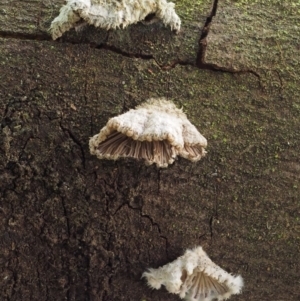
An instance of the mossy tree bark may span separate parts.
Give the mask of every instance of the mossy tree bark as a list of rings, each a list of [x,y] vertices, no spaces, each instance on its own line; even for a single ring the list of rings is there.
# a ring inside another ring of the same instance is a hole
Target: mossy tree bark
[[[246,283],[243,294],[231,300],[299,300],[300,205],[299,201],[300,95],[298,68],[300,62],[298,29],[300,18],[298,1],[283,2],[278,0],[250,1],[243,0],[209,1],[177,1],[176,11],[183,21],[181,34],[175,35],[158,23],[148,25],[136,24],[127,29],[107,32],[89,27],[78,34],[71,30],[58,41],[51,41],[47,29],[64,1],[1,1],[0,8],[0,110],[1,115],[0,174],[0,226],[1,231],[0,300],[178,300],[178,296],[170,295],[165,290],[151,291],[139,277],[147,267],[157,267],[175,259],[187,248],[201,244],[214,261],[228,271],[242,274]],[[88,141],[112,116],[122,113],[149,98],[162,96],[169,98],[184,109],[190,119],[209,141],[208,154],[202,161],[193,164],[181,158],[166,170],[131,160],[101,161],[89,154]]]

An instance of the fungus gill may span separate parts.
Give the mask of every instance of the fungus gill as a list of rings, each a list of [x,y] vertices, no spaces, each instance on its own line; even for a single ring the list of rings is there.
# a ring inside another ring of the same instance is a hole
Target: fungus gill
[[[183,256],[178,257],[176,260],[157,269],[150,268],[148,271],[143,273],[142,277],[147,279],[148,285],[152,288],[159,289],[163,284],[170,293],[178,294],[183,299],[187,301],[210,301],[215,299],[220,300],[228,299],[231,295],[240,293],[243,286],[243,280],[241,276],[234,276],[228,273],[214,263],[210,259],[200,246],[190,250],[186,250]]]
[[[182,111],[175,106],[173,102],[168,101],[164,98],[156,99],[152,98],[144,103],[119,116],[111,118],[107,123],[105,127],[101,129],[100,133],[91,138],[89,144],[91,154],[95,155],[100,159],[110,159],[115,160],[121,157],[131,157],[137,159],[143,159],[147,165],[155,164],[159,167],[166,167],[174,162],[177,156],[181,156],[193,162],[200,160],[206,153],[205,148],[207,145],[207,141],[190,122]]]

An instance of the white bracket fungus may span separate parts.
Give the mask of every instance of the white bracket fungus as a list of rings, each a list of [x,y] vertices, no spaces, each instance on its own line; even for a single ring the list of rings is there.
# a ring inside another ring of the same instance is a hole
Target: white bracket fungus
[[[95,155],[100,159],[110,159],[115,160],[121,157],[130,157],[138,159],[144,159],[147,165],[155,163],[159,167],[166,167],[174,162],[177,156],[181,156],[191,161],[198,161],[204,156],[206,152],[204,148],[207,146],[207,141],[190,122],[182,111],[176,107],[174,103],[163,98],[156,99],[152,98],[141,105],[119,116],[111,118],[107,123],[105,127],[101,129],[100,133],[91,138],[89,144],[91,154]]]
[[[146,278],[149,286],[152,288],[160,289],[163,284],[169,292],[176,294],[188,301],[210,301],[215,299],[220,300],[228,299],[231,295],[240,293],[243,286],[243,280],[241,276],[234,276],[228,273],[215,264],[211,260],[200,246],[190,250],[186,250],[185,254],[174,261],[157,269],[149,269],[149,271],[143,273],[142,277]]]
[[[131,24],[134,24],[145,19],[148,14],[153,14],[165,24],[170,26],[173,31],[180,32],[181,21],[174,9],[175,4],[171,2],[168,3],[166,0],[67,0],[67,3],[61,8],[59,16],[55,18],[51,24],[50,29],[51,35],[54,40],[61,36],[64,32],[77,27],[79,21],[84,21],[89,24],[108,30],[110,29],[123,28]]]

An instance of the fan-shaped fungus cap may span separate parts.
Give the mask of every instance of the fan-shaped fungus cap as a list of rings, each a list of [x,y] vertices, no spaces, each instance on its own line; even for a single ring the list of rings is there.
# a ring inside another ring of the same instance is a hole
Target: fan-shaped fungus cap
[[[119,116],[111,118],[106,125],[99,133],[91,138],[89,144],[91,154],[95,155],[100,159],[111,159],[115,160],[121,157],[130,157],[138,159],[144,159],[147,165],[155,163],[159,167],[166,167],[173,162],[178,155],[192,161],[199,161],[206,153],[204,148],[207,146],[207,141],[197,130],[195,126],[191,124],[184,113],[174,105],[174,103],[163,98],[156,99],[152,98],[144,103]]]
[[[178,258],[174,261],[157,269],[150,269],[146,272],[143,273],[142,277],[146,278],[149,286],[152,288],[159,289],[163,284],[169,292],[176,294],[188,301],[210,301],[215,299],[220,300],[228,299],[231,295],[240,293],[243,286],[243,280],[241,276],[234,276],[228,273],[215,264],[211,260],[203,250],[200,246],[194,249],[186,251],[184,255]]]
[[[108,30],[120,28],[124,28],[131,24],[134,24],[145,19],[148,15],[153,14],[167,26],[168,25],[178,33],[180,31],[181,21],[175,10],[175,4],[166,0],[140,0],[138,1],[132,0],[66,0],[66,4],[60,9],[60,13],[52,22],[50,28],[50,32],[54,40],[62,36],[64,33],[72,28],[80,28],[82,21],[88,24]]]

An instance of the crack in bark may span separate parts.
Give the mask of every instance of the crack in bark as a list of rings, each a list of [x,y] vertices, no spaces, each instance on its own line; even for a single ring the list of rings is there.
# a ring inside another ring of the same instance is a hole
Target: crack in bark
[[[130,52],[123,51],[123,50],[113,45],[109,45],[107,44],[109,33],[108,34],[104,41],[100,45],[95,45],[95,43],[78,41],[71,40],[67,41],[63,41],[59,38],[60,42],[67,43],[75,45],[79,45],[85,44],[89,46],[94,49],[101,49],[113,52],[114,53],[119,54],[125,57],[132,58],[147,60],[154,60],[159,67],[162,71],[166,71],[174,68],[178,65],[186,66],[187,65],[194,66],[196,65],[188,61],[180,60],[174,60],[166,65],[162,64],[159,64],[154,55],[150,54],[146,54]],[[10,32],[0,31],[0,38],[11,39],[23,40],[44,41],[48,41],[53,42],[51,37],[47,34],[43,33],[39,34],[21,33],[16,33]]]
[[[160,233],[159,237],[163,239],[165,242],[165,250],[167,258],[168,258],[168,244],[169,246],[168,238],[165,236],[161,235],[161,229],[158,223],[154,222],[153,218],[149,215],[147,214],[143,214],[142,209],[140,208],[136,208],[132,207],[129,203],[124,204],[127,205],[129,209],[136,210],[134,211],[139,211],[141,218],[146,218],[150,221],[152,226],[157,228],[159,235]]]
[[[48,34],[44,33],[18,33],[6,31],[0,31],[0,38],[8,39],[27,40],[47,41],[52,41],[52,39]]]
[[[82,44],[86,44],[95,49],[105,50],[130,58],[135,58],[145,60],[153,60],[162,71],[167,71],[174,68],[178,65],[183,66],[189,65],[200,69],[220,72],[235,73],[240,74],[249,73],[255,75],[260,81],[260,75],[255,71],[251,69],[244,69],[240,70],[233,68],[224,67],[217,65],[219,64],[207,63],[205,61],[205,57],[207,46],[207,38],[213,19],[217,12],[218,4],[218,0],[214,0],[212,10],[206,21],[201,33],[199,41],[199,49],[196,60],[196,63],[192,63],[191,61],[187,60],[183,60],[177,59],[167,64],[161,64],[158,62],[153,54],[148,54],[129,52],[123,50],[113,45],[108,45],[109,31],[105,39],[101,44],[97,45],[95,43],[78,41],[73,40],[65,41],[58,39],[60,42],[73,44],[75,45]],[[35,34],[27,33],[16,33],[10,32],[0,31],[0,38],[10,39],[29,40],[48,41],[52,41],[52,39],[48,34],[44,33]]]
[[[70,239],[71,233],[70,229],[69,218],[67,212],[65,201],[63,197],[61,197],[61,202],[63,210],[64,215],[66,219],[66,221],[67,231],[69,239]]]
[[[143,213],[141,208],[136,208],[130,205],[129,202],[128,202],[121,204],[115,211],[112,215],[113,216],[114,216],[125,206],[128,208],[132,210],[140,212],[139,213],[141,218],[145,218],[149,220],[152,226],[157,228],[159,235],[159,237],[165,241],[165,250],[167,258],[168,258],[168,248],[169,244],[167,236],[161,235],[161,229],[158,223],[154,222],[153,218],[150,215],[146,214]]]
[[[240,69],[230,68],[217,65],[219,64],[209,63],[205,62],[205,59],[207,47],[207,39],[213,19],[216,15],[217,13],[219,0],[214,0],[212,10],[210,14],[207,18],[206,22],[202,30],[201,35],[199,41],[199,49],[196,62],[196,66],[200,69],[213,71],[230,73],[243,74],[248,73],[252,74],[259,79],[259,83],[260,81],[260,74],[253,70],[248,68],[239,70]]]
[[[149,60],[154,59],[154,56],[150,54],[139,54],[127,52],[120,49],[112,45],[108,45],[104,43],[101,44],[93,48],[98,49],[104,49],[121,55],[125,57],[132,58],[136,58],[145,60]]]
[[[197,66],[201,69],[205,69],[205,61],[204,63],[205,58],[205,54],[207,46],[207,42],[206,39],[208,35],[213,18],[216,15],[218,6],[218,0],[214,0],[212,10],[210,14],[207,18],[204,26],[202,30],[201,35],[199,41],[199,49],[197,57]]]
[[[63,41],[60,39],[58,39],[60,42],[73,44],[75,45],[82,44],[86,44],[95,49],[104,49],[121,55],[125,57],[132,58],[136,58],[145,60],[149,60],[154,59],[159,66],[160,66],[162,70],[168,70],[175,67],[177,64],[184,65],[193,65],[193,64],[181,60],[175,61],[167,65],[159,65],[152,54],[141,54],[123,51],[123,50],[118,48],[113,45],[109,45],[107,44],[109,36],[109,31],[105,39],[101,44],[97,45],[95,43],[78,41],[71,40],[67,41]],[[16,33],[12,32],[0,31],[0,38],[11,39],[23,40],[46,41],[53,41],[50,35],[43,33],[35,34],[37,33]]]
[[[81,143],[72,132],[70,129],[66,128],[60,123],[60,126],[63,131],[68,133],[69,136],[73,141],[80,149],[81,153],[81,159],[83,167],[84,170],[86,167],[86,162],[85,155],[83,147]]]
[[[187,65],[194,66],[195,68],[195,64],[191,63],[192,62],[181,60],[175,60],[167,64],[160,64],[154,56],[155,55],[150,54],[134,53],[123,51],[123,50],[112,45],[108,45],[108,44],[103,43],[99,45],[94,47],[96,49],[104,49],[121,55],[125,57],[132,58],[134,58],[146,60],[153,60],[162,71],[167,71],[174,68],[178,65],[185,66]]]

